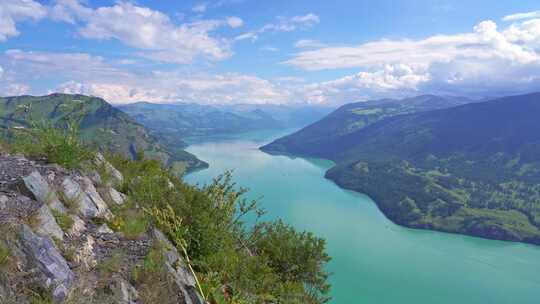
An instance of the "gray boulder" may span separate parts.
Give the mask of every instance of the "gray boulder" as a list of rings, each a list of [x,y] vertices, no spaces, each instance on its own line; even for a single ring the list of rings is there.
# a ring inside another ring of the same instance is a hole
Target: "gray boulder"
[[[62,183],[63,192],[68,199],[74,202],[77,206],[78,211],[82,217],[89,218],[96,217],[100,214],[94,202],[90,198],[83,190],[78,183],[69,177],[65,177]]]
[[[37,216],[38,222],[36,229],[36,233],[42,236],[46,236],[53,237],[58,239],[63,240],[64,236],[64,233],[56,221],[51,211],[47,205],[43,204],[37,211],[36,218]]]
[[[113,291],[114,295],[114,303],[121,304],[136,304],[139,296],[137,291],[131,284],[121,277],[116,277],[111,286],[111,290]]]
[[[86,194],[91,200],[97,208],[98,212],[98,216],[103,218],[110,219],[112,218],[112,214],[107,205],[96,189],[93,183],[90,179],[86,177],[81,177],[80,182]]]
[[[31,229],[26,225],[22,225],[21,239],[24,251],[30,264],[37,268],[39,276],[41,277],[41,283],[44,288],[52,290],[53,299],[57,302],[62,302],[68,297],[75,278],[66,261],[58,251],[49,237],[41,237],[33,233]]]
[[[165,264],[167,271],[173,279],[175,284],[179,289],[182,294],[179,296],[184,300],[186,304],[204,304],[204,301],[197,291],[196,281],[184,260],[173,245],[165,236],[162,232],[156,229],[153,229],[152,234],[155,241],[160,243],[163,248],[164,248]]]
[[[105,198],[111,202],[117,205],[121,205],[124,204],[125,200],[127,199],[126,195],[116,190],[116,189],[112,187],[108,187],[104,189],[103,188],[102,192]]]
[[[67,212],[64,206],[60,201],[55,191],[51,188],[47,182],[37,170],[34,170],[31,174],[27,176],[22,178],[23,184],[28,192],[38,201],[45,204],[49,205],[53,209],[63,213]]]
[[[107,161],[101,153],[97,153],[95,160],[95,164],[99,166],[103,166],[103,167],[108,175],[112,178],[113,183],[111,184],[116,185],[120,184],[123,182],[123,178],[122,174]]]

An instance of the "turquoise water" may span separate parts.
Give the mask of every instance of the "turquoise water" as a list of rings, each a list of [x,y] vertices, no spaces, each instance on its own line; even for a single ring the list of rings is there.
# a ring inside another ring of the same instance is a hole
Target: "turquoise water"
[[[259,151],[258,147],[285,133],[259,132],[224,139],[214,138],[206,142],[193,142],[188,150],[209,163],[210,168],[187,175],[184,180],[191,183],[207,183],[213,177],[228,169],[234,169],[235,180],[241,185],[250,188],[250,198],[261,198],[260,203],[268,212],[267,218],[279,217],[298,228],[312,231],[326,239],[328,250],[333,259],[330,265],[333,303],[407,304],[412,303],[446,304],[468,303],[489,304],[507,303],[516,304],[540,304],[540,247],[516,243],[500,242],[458,235],[409,229],[395,225],[383,216],[372,200],[364,195],[341,189],[324,178],[325,171],[332,166],[332,162],[318,159],[292,158],[284,156],[272,156]]]

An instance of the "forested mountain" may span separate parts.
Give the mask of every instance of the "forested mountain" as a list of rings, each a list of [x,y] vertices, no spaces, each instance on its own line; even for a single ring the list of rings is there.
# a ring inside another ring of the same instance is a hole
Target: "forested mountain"
[[[129,114],[137,121],[162,136],[168,138],[192,136],[201,136],[238,133],[256,130],[299,127],[304,126],[319,119],[328,113],[330,109],[325,107],[303,106],[257,105],[205,105],[181,103],[173,104],[155,104],[143,102],[119,106],[121,110]]]
[[[12,135],[13,127],[28,127],[34,123],[49,123],[56,127],[65,127],[71,122],[79,125],[82,138],[85,143],[98,147],[103,150],[119,153],[132,157],[139,151],[143,151],[146,157],[160,160],[165,164],[175,167],[180,170],[186,169],[190,170],[206,166],[206,164],[182,149],[186,145],[179,139],[175,145],[165,145],[157,138],[148,133],[145,127],[133,120],[130,116],[110,105],[104,99],[82,95],[52,94],[47,96],[23,96],[0,98],[0,124],[4,138]]]
[[[330,143],[338,138],[350,134],[357,130],[362,129],[378,121],[388,117],[402,114],[425,111],[450,107],[471,102],[471,100],[461,97],[445,97],[429,95],[423,95],[415,97],[400,100],[390,99],[374,100],[370,101],[353,103],[344,105],[320,120],[304,128],[293,134],[286,136],[275,141],[271,144],[263,148],[266,151],[289,153],[296,154],[317,155],[326,149],[334,150]]]
[[[450,108],[387,117],[342,135],[324,137],[325,146],[309,145],[299,149],[297,141],[289,147],[290,137],[285,142],[282,138],[262,149],[269,151],[284,151],[324,157],[337,161],[337,165],[326,173],[328,177],[344,187],[366,193],[372,197],[387,216],[397,223],[411,227],[432,229],[473,235],[497,239],[519,241],[540,244],[540,118],[540,93],[502,98],[485,102],[467,104]],[[303,130],[291,137],[306,140],[300,136],[307,133]]]

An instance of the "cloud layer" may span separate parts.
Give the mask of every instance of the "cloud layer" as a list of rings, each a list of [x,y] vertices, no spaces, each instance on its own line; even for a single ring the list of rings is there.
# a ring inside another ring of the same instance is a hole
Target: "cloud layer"
[[[310,85],[306,98],[313,102],[343,102],[369,98],[427,93],[462,95],[479,97],[518,93],[538,89],[540,84],[540,19],[528,19],[536,14],[521,14],[504,17],[507,20],[521,20],[500,30],[495,22],[489,20],[481,22],[475,26],[471,32],[452,35],[438,35],[418,40],[405,39],[401,40],[382,40],[370,42],[355,46],[325,46],[300,52],[284,63],[306,71],[316,71],[342,69],[361,69],[359,73],[334,80]],[[302,42],[300,46],[307,45]]]

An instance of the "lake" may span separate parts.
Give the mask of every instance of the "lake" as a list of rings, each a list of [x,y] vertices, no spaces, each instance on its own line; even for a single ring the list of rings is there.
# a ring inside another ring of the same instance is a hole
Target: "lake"
[[[394,224],[385,217],[370,198],[364,195],[341,189],[332,182],[324,178],[324,172],[332,166],[332,161],[268,155],[257,148],[290,131],[278,132],[274,131],[247,133],[242,135],[194,141],[187,150],[210,164],[210,168],[187,175],[184,179],[189,183],[205,184],[226,170],[233,169],[236,183],[250,189],[249,198],[260,198],[260,205],[268,211],[266,219],[280,218],[299,229],[312,231],[327,240],[327,250],[334,260],[330,263],[333,303],[345,304],[364,303],[384,304],[393,303],[466,304],[470,303],[487,304],[507,303],[518,304],[540,304],[540,246],[489,240],[459,235],[405,228]]]

